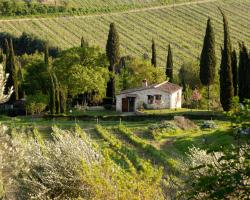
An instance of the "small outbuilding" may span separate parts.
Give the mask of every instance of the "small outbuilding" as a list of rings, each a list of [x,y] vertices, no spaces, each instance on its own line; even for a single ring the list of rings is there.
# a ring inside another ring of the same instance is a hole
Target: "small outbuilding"
[[[167,81],[164,82],[159,84],[148,85],[146,80],[143,80],[143,86],[139,88],[135,88],[121,91],[121,93],[120,94],[116,96],[116,111],[121,112],[134,112],[139,109],[143,108],[150,109],[172,109],[181,108],[182,102],[182,89],[183,88],[178,85],[171,83]]]

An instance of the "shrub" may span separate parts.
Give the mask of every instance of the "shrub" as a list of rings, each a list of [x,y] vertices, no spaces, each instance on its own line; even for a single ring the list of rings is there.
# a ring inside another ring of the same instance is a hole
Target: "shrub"
[[[179,129],[175,124],[169,121],[163,121],[159,124],[154,124],[148,127],[149,132],[153,138],[158,140],[164,138],[166,136],[176,134]]]
[[[26,110],[32,114],[32,115],[36,114],[40,114],[43,110],[44,111],[48,103],[48,99],[46,95],[41,94],[37,94],[35,95],[31,95],[27,97],[26,106]]]
[[[194,147],[190,149],[188,156],[189,160],[189,177],[187,181],[189,188],[186,194],[188,199],[248,199],[250,195],[249,185],[250,181],[250,170],[249,155],[250,145],[242,145],[244,146],[235,147],[225,152],[207,152],[198,148]]]
[[[137,173],[130,173],[116,165],[104,152],[103,156],[99,151],[95,143],[78,127],[73,131],[61,130],[54,126],[52,131],[53,140],[42,142],[36,130],[32,137],[26,133],[20,133],[12,132],[11,137],[6,136],[4,132],[0,132],[0,137],[6,138],[4,153],[5,157],[2,163],[4,168],[11,166],[13,170],[11,174],[12,182],[11,187],[16,189],[16,195],[20,199],[91,199],[95,200],[110,199],[137,199],[154,200],[163,199],[161,191],[160,183],[162,175],[159,170],[152,170],[146,167],[145,172]],[[0,149],[0,153],[4,151]]]
[[[211,120],[205,120],[207,121],[203,121],[201,125],[201,128],[204,129],[215,129],[217,127],[215,122]]]

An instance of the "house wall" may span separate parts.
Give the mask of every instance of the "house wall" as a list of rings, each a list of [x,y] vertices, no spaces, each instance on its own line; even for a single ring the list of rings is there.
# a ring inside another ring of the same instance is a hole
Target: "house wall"
[[[172,94],[171,93],[171,98],[170,103],[171,101],[170,105],[170,109],[181,108],[182,106],[182,90],[180,90],[176,92]]]
[[[164,92],[157,89],[149,89],[147,90],[143,90],[129,93],[125,94],[117,95],[116,98],[116,109],[117,111],[122,112],[122,98],[131,97],[136,97],[135,102],[135,109],[141,108],[143,104],[143,103],[147,105],[147,108],[152,109],[174,108],[175,108],[175,105],[178,108],[182,107],[181,106],[181,90],[178,91],[180,96],[179,100],[178,98],[177,100],[177,92],[172,94],[169,94]],[[161,95],[161,104],[148,104],[148,95],[152,95],[153,96],[157,95]],[[175,101],[178,100],[178,102]]]

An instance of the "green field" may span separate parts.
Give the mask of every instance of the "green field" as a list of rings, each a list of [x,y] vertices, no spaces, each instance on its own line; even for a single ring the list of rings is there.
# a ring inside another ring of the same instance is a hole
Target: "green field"
[[[80,16],[64,17],[40,19],[22,19],[0,20],[0,32],[4,31],[18,35],[25,31],[47,40],[52,44],[63,48],[67,48],[78,45],[82,36],[92,44],[97,45],[103,48],[105,47],[110,22],[115,22],[118,27],[122,52],[123,56],[128,54],[140,57],[147,52],[149,55],[151,51],[151,41],[153,37],[156,42],[160,66],[164,67],[166,58],[167,45],[171,43],[173,47],[175,68],[178,68],[184,61],[195,60],[199,57],[201,51],[206,24],[207,16],[212,18],[216,36],[217,52],[218,58],[220,55],[220,46],[222,43],[223,26],[222,25],[222,18],[218,10],[218,5],[222,8],[228,17],[230,28],[231,36],[234,47],[238,49],[238,42],[243,40],[248,47],[250,44],[250,20],[249,22],[250,14],[249,10],[250,4],[250,0],[226,1],[218,0],[218,1],[203,3],[201,4],[183,5],[172,7],[162,7],[154,9],[146,9],[124,12],[98,15]]]
[[[179,130],[174,133],[166,133],[165,137],[161,139],[155,139],[150,135],[149,127],[155,124],[162,123],[158,119],[153,119],[126,121],[119,122],[119,118],[105,121],[100,120],[97,124],[105,128],[106,132],[96,129],[97,122],[94,120],[75,120],[61,119],[47,120],[40,118],[32,118],[28,116],[26,117],[19,117],[15,118],[1,117],[0,122],[7,125],[12,129],[22,132],[22,130],[29,130],[25,132],[32,134],[31,131],[36,127],[42,135],[44,139],[49,139],[53,136],[50,135],[51,131],[51,127],[55,125],[62,129],[73,129],[77,123],[92,139],[93,139],[99,144],[101,148],[110,148],[116,151],[121,151],[113,148],[117,148],[117,146],[111,143],[116,143],[122,145],[127,148],[136,153],[139,159],[149,160],[153,163],[157,163],[161,166],[165,167],[170,165],[174,169],[180,164],[188,151],[188,148],[194,145],[198,147],[207,149],[223,147],[228,148],[231,144],[235,142],[234,137],[234,133],[230,131],[231,125],[229,121],[223,121],[215,120],[216,125],[216,129],[200,129],[199,126],[204,120],[193,120],[198,129]],[[204,143],[204,138],[206,138],[208,142]],[[90,111],[89,116],[93,115]],[[128,132],[124,132],[124,127],[125,129]],[[154,148],[150,150],[146,148]],[[122,128],[119,127],[122,123]]]
[[[110,9],[114,9],[118,7],[128,7],[133,8],[155,6],[170,4],[181,2],[185,2],[196,1],[194,0],[178,0],[174,1],[170,0],[125,0],[127,1],[121,0],[94,0],[96,1],[90,0],[70,0],[68,6],[73,7],[92,8],[97,9],[101,8],[106,7]]]

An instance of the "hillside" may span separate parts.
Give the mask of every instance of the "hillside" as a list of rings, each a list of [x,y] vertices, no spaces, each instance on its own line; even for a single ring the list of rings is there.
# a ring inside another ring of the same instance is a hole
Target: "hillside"
[[[120,36],[120,40],[122,48],[122,53],[125,55],[129,54],[140,57],[146,52],[150,55],[151,41],[153,37],[156,42],[160,66],[165,66],[165,61],[167,46],[170,42],[172,44],[174,53],[174,61],[176,68],[185,61],[198,59],[200,53],[206,24],[207,17],[210,16],[216,33],[217,55],[220,56],[220,46],[222,43],[222,18],[217,8],[219,6],[224,10],[228,17],[233,45],[238,49],[238,41],[244,41],[249,47],[250,43],[250,20],[249,22],[250,14],[249,10],[250,4],[250,0],[241,0],[235,1],[231,0],[225,1],[217,0],[219,1],[207,1],[197,4],[176,4],[175,7],[169,6],[164,6],[132,10],[130,11],[107,14],[51,18],[31,19],[22,19],[0,20],[0,31],[19,35],[24,31],[30,33],[47,40],[52,44],[64,48],[75,46],[80,44],[80,39],[82,36],[91,43],[104,48],[106,43],[107,35],[110,22],[116,22]]]

